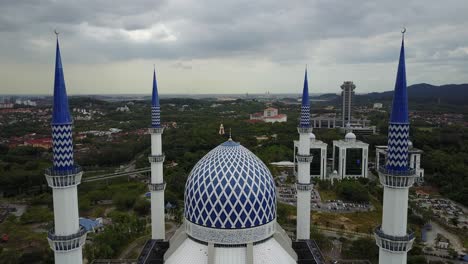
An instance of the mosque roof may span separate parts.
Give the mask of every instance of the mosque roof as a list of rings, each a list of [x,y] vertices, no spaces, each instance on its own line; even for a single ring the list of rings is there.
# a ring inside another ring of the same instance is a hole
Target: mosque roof
[[[102,221],[102,219],[98,219],[94,220],[88,218],[80,217],[79,220],[79,224],[84,227],[87,232],[94,231],[95,229],[103,226]]]
[[[271,222],[276,219],[276,191],[273,177],[264,163],[250,151],[235,141],[228,140],[212,150],[195,165],[188,178],[185,191],[185,218],[192,223],[205,227],[220,229],[244,229],[263,225]]]
[[[356,135],[352,132],[348,132],[345,136],[345,140],[354,140],[356,139]]]

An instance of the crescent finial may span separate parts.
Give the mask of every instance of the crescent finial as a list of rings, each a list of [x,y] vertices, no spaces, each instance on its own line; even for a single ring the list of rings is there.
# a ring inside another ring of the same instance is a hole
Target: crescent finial
[[[54,30],[54,32],[58,38],[59,32],[56,30]]]

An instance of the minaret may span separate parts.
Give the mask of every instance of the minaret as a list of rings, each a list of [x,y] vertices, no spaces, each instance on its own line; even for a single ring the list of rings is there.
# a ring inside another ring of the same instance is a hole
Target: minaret
[[[164,196],[165,184],[163,180],[163,168],[164,156],[162,152],[162,141],[161,137],[164,129],[161,125],[160,118],[160,108],[158,91],[157,89],[156,74],[154,69],[151,113],[151,127],[149,131],[151,135],[151,154],[149,157],[149,161],[151,164],[151,181],[149,185],[149,188],[151,192],[151,215],[152,239],[159,240],[165,240],[164,206]]]
[[[379,179],[384,188],[382,225],[375,229],[375,236],[376,242],[380,249],[379,254],[379,264],[402,264],[407,263],[407,252],[411,249],[414,239],[414,233],[407,229],[407,221],[408,195],[409,189],[413,184],[416,176],[415,171],[408,166],[408,152],[409,130],[408,105],[405,64],[404,43],[404,35],[403,35],[393,101],[391,117],[390,118],[388,133],[388,152],[386,165],[379,167]]]
[[[45,175],[48,185],[53,189],[54,228],[49,231],[48,236],[49,244],[55,255],[55,263],[82,264],[82,248],[86,239],[86,232],[84,228],[79,225],[77,186],[81,181],[82,171],[80,166],[74,164],[72,134],[72,119],[69,110],[58,39],[57,33],[56,60],[52,120],[51,124],[52,130],[53,152],[53,166],[45,171]]]
[[[225,133],[223,124],[220,124],[219,133],[219,135],[224,135]]]
[[[309,135],[312,131],[312,128],[310,124],[310,107],[308,85],[307,74],[307,70],[306,68],[304,83],[301,108],[300,123],[298,127],[299,141],[298,153],[296,157],[298,164],[298,170],[296,187],[297,189],[297,227],[296,236],[298,240],[310,239],[310,211],[311,191],[312,185],[310,181],[310,164],[312,160],[312,156],[310,154],[310,142]]]

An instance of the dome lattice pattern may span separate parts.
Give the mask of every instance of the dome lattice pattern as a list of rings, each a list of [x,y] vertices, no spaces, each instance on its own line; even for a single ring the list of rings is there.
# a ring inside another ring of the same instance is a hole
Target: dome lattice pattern
[[[214,149],[207,154],[195,165],[188,178],[185,190],[185,218],[192,223],[207,227],[226,229],[248,228],[262,225],[270,222],[276,218],[276,193],[273,178],[265,164],[249,150],[234,141],[227,141]]]

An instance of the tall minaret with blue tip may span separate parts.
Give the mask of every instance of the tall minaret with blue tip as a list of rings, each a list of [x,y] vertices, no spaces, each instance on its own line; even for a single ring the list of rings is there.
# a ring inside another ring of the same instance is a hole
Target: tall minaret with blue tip
[[[163,180],[163,168],[164,156],[162,152],[162,134],[164,129],[161,125],[160,114],[160,107],[157,83],[155,70],[154,69],[153,78],[153,85],[151,109],[151,127],[149,131],[151,135],[151,154],[149,157],[149,161],[151,165],[151,183],[148,185],[151,192],[151,215],[152,239],[159,240],[165,240],[164,205],[164,196],[165,184]]]
[[[81,183],[82,172],[81,167],[75,164],[73,156],[72,127],[72,120],[69,109],[58,38],[58,32],[57,34],[56,59],[53,104],[52,120],[53,160],[53,166],[45,171],[45,176],[48,184],[53,190],[54,224],[54,228],[48,232],[48,241],[55,255],[55,263],[59,263],[82,264],[82,248],[86,239],[86,232],[84,228],[79,225],[77,185]]]
[[[312,185],[310,179],[310,164],[312,160],[312,156],[310,154],[310,143],[309,134],[313,131],[310,122],[310,106],[307,73],[307,68],[305,72],[302,99],[300,121],[298,128],[299,138],[299,143],[298,152],[296,156],[298,167],[296,187],[297,189],[297,223],[296,236],[298,240],[303,240],[310,239],[310,206]]]
[[[402,39],[398,69],[394,93],[393,103],[388,132],[388,148],[386,164],[379,168],[379,179],[384,188],[384,201],[383,208],[382,225],[375,229],[375,236],[376,242],[380,249],[379,254],[379,264],[402,264],[407,263],[407,253],[412,247],[414,239],[414,232],[407,230],[407,221],[408,195],[409,189],[413,184],[416,176],[415,171],[408,166],[409,119],[408,114],[408,102],[406,80],[404,43],[404,34]]]

